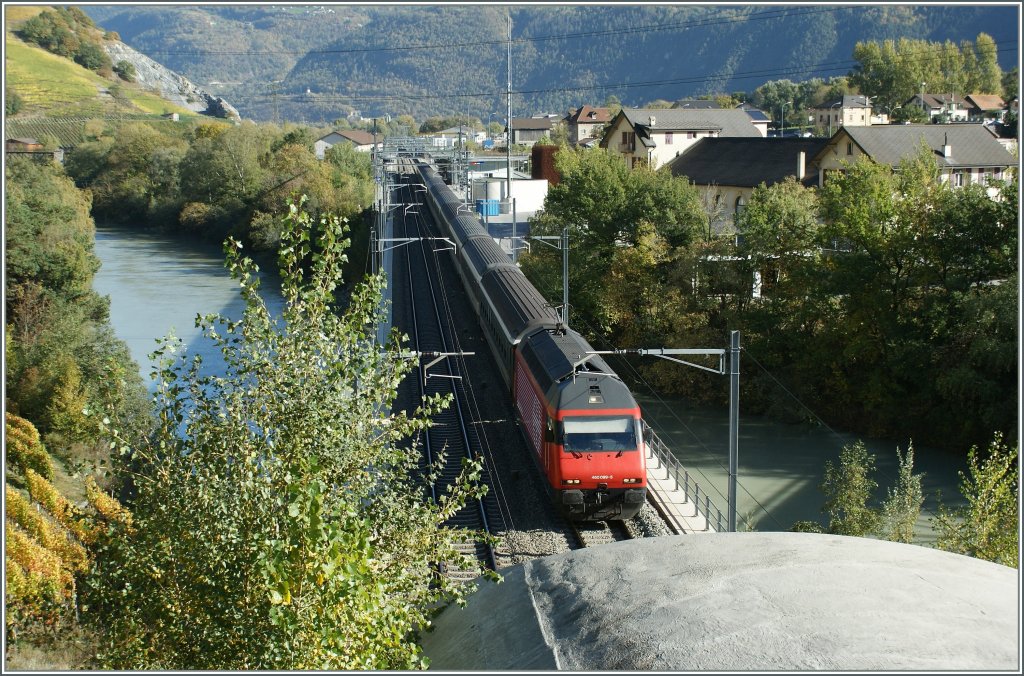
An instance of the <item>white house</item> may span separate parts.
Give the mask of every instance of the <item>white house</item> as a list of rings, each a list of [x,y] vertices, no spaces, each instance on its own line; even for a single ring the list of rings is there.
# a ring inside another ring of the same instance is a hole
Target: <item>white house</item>
[[[862,95],[844,95],[840,99],[827,102],[809,111],[813,117],[815,126],[829,129],[833,131],[845,126],[870,126],[881,119],[873,116],[869,97]]]
[[[628,166],[633,167],[643,162],[655,169],[680,155],[702,138],[735,137],[764,137],[762,130],[744,109],[633,109],[623,108],[613,120],[600,143],[600,147],[620,153]]]
[[[968,121],[971,105],[961,97],[953,94],[930,94],[926,93],[922,95],[914,95],[903,107],[911,106],[920,108],[925,111],[929,119],[938,118],[948,121]]]
[[[973,183],[985,185],[989,178],[1005,180],[1008,167],[1018,167],[1018,162],[982,124],[952,124],[948,125],[918,124],[862,127],[844,127],[829,140],[828,145],[809,161],[818,168],[818,185],[825,185],[830,173],[845,171],[844,164],[856,162],[861,156],[867,156],[874,161],[896,167],[905,159],[912,157],[919,151],[922,141],[930,148],[942,172],[942,178],[953,187],[961,187]],[[988,193],[994,197],[997,191],[990,189]]]
[[[350,143],[357,151],[364,152],[369,152],[373,149],[374,143],[374,138],[373,134],[359,130],[345,130],[332,132],[317,140],[314,144],[314,151],[317,159],[323,160],[327,149],[339,143]]]
[[[818,173],[811,160],[829,143],[827,138],[705,138],[700,140],[689,150],[667,165],[674,176],[684,178],[699,189],[711,220],[712,234],[732,234],[735,230],[735,218],[748,203],[755,188],[762,184],[770,186],[792,177],[808,186],[817,184]]]
[[[564,120],[567,127],[570,144],[578,145],[599,135],[605,124],[611,121],[610,111],[606,108],[600,108],[584,105],[570,113]]]

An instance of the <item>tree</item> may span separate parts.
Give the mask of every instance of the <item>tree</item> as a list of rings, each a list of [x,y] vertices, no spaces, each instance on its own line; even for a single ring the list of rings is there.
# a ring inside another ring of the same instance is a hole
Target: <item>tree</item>
[[[825,478],[820,488],[827,498],[823,510],[829,517],[828,532],[834,534],[856,536],[866,536],[872,533],[879,523],[879,513],[869,506],[869,501],[877,484],[871,477],[875,467],[875,455],[869,454],[863,442],[859,441],[842,447],[838,467],[828,460],[825,466]]]
[[[996,44],[992,37],[984,33],[980,33],[975,40],[977,71],[977,86],[975,92],[989,94],[999,94],[1002,90],[1002,73],[998,63],[998,52]]]
[[[802,107],[799,85],[787,79],[766,82],[754,91],[754,105],[768,113],[775,121],[781,121],[782,116],[786,112],[786,119],[790,119],[794,111]],[[783,104],[785,104],[785,111],[783,111]]]
[[[1016,66],[1002,76],[1000,91],[1005,102],[1011,101],[1014,97],[1018,97],[1020,92],[1019,76],[1019,68]]]
[[[222,352],[226,367],[222,376],[203,375],[200,362],[175,358],[177,344],[169,338],[158,351],[163,363],[157,385],[158,429],[148,442],[130,445],[114,434],[120,452],[117,475],[130,482],[133,532],[113,528],[102,541],[90,587],[90,613],[104,636],[103,663],[115,668],[314,669],[407,669],[425,666],[416,639],[439,603],[461,599],[468,590],[437,574],[437,565],[464,569],[478,567],[455,551],[453,543],[476,535],[443,525],[467,499],[482,493],[474,481],[481,464],[465,460],[463,478],[437,503],[425,498],[417,452],[402,442],[428,425],[427,416],[449,402],[432,396],[413,414],[391,410],[397,385],[415,366],[406,357],[397,331],[381,346],[374,339],[377,322],[382,321],[382,277],[370,278],[356,288],[343,315],[335,313],[335,293],[346,244],[343,221],[327,214],[314,222],[298,201],[283,220],[279,258],[285,307],[280,322],[270,315],[257,292],[253,262],[241,257],[237,242],[226,242],[227,265],[239,281],[246,306],[241,322],[209,314],[196,322]]]
[[[924,501],[922,483],[923,475],[913,473],[914,452],[911,443],[903,456],[897,446],[898,474],[896,486],[888,489],[886,501],[882,504],[880,523],[880,535],[885,539],[897,542],[912,543],[915,525],[920,513]]]
[[[103,68],[110,68],[112,63],[110,58],[100,44],[91,40],[83,40],[74,56],[75,62],[88,69],[97,71]]]
[[[550,188],[545,201],[545,210],[530,222],[534,233],[541,235],[557,235],[568,226],[570,243],[570,284],[573,296],[573,306],[586,316],[594,318],[607,316],[602,298],[607,292],[609,267],[621,247],[636,245],[645,235],[643,228],[647,226],[672,249],[684,247],[699,237],[705,219],[697,189],[685,181],[676,179],[667,171],[655,171],[646,167],[629,169],[619,156],[602,149],[565,149],[556,154],[555,161],[562,181]],[[553,253],[535,246],[530,255],[523,257],[523,267],[543,291],[561,288],[561,280],[553,281],[551,272],[561,269],[549,259]],[[664,279],[666,270],[659,270],[656,277]]]
[[[569,143],[568,126],[560,121],[552,127],[548,141],[552,144],[558,146],[563,146],[567,147]]]
[[[113,68],[114,72],[123,80],[130,82],[135,82],[136,78],[136,68],[130,61],[124,60],[120,60]]]
[[[239,209],[253,199],[265,185],[265,171],[263,160],[270,155],[272,136],[268,129],[249,123],[245,123],[233,127],[212,129],[208,131],[197,130],[197,137],[182,160],[180,167],[183,195],[186,200],[224,206],[228,210]]]
[[[1017,447],[1008,447],[1000,434],[995,434],[984,456],[980,457],[976,446],[968,452],[968,473],[960,473],[960,490],[967,503],[965,507],[954,511],[941,506],[939,514],[934,520],[938,533],[937,548],[1018,568],[1018,536],[1019,528]]]
[[[21,111],[24,106],[24,102],[21,96],[13,89],[8,85],[5,89],[5,113],[8,115],[15,115]]]

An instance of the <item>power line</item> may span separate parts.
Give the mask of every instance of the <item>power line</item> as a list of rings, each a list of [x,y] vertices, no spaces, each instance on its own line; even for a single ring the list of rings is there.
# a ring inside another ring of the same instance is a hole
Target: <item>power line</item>
[[[516,90],[511,93],[522,96],[542,94],[614,90],[675,85],[704,84],[721,81],[725,79],[734,81],[756,79],[768,79],[812,73],[833,73],[848,72],[860,62],[854,59],[847,59],[805,66],[791,66],[741,72],[728,75],[697,75],[687,77],[645,81]],[[505,94],[496,90],[491,92],[416,94],[410,93],[397,95],[351,94],[314,95],[317,101],[343,103],[355,101],[375,102],[412,101],[476,98],[492,98]],[[930,51],[912,59],[924,63],[940,59],[941,55]],[[296,93],[283,95],[290,100],[300,102],[312,95]],[[240,101],[262,98],[260,94],[241,94],[231,97]],[[1014,45],[997,47],[997,52],[1016,52],[1018,47]]]

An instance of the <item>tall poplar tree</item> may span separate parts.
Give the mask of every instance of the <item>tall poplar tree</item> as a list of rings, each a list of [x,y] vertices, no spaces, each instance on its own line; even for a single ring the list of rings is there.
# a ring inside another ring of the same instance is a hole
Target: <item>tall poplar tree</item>
[[[159,428],[147,443],[132,445],[115,434],[118,476],[129,486],[133,531],[112,528],[100,545],[88,601],[91,617],[103,635],[102,664],[113,669],[411,669],[426,666],[416,639],[438,605],[468,592],[437,573],[439,567],[480,569],[457,552],[453,543],[476,535],[442,526],[465,501],[481,492],[475,481],[480,463],[467,461],[459,485],[437,503],[427,499],[415,449],[402,442],[428,425],[428,415],[448,402],[436,396],[411,415],[391,410],[399,382],[414,368],[394,331],[385,346],[375,343],[376,323],[382,320],[382,277],[372,277],[356,288],[344,313],[336,313],[334,295],[347,242],[343,220],[327,215],[314,222],[298,203],[283,221],[279,259],[285,308],[280,322],[270,315],[258,294],[253,262],[241,256],[237,242],[226,243],[227,265],[239,281],[246,306],[240,322],[212,314],[196,320],[224,357],[224,375],[205,375],[199,359],[177,358],[180,344],[168,339],[157,353],[163,359],[155,395]]]

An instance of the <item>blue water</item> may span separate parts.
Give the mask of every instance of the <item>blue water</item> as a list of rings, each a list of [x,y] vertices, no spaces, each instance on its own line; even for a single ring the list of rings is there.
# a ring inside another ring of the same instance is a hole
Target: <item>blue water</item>
[[[223,361],[220,353],[195,325],[197,314],[219,313],[235,321],[241,317],[245,307],[238,282],[232,279],[224,266],[224,253],[218,245],[121,227],[97,226],[95,252],[102,264],[94,279],[93,287],[98,293],[110,296],[110,320],[118,337],[127,343],[144,379],[152,392],[156,382],[149,377],[157,364],[150,356],[157,347],[160,339],[170,334],[182,339],[187,355],[201,354],[206,372],[217,373],[223,369]],[[261,271],[261,290],[264,300],[273,315],[279,315],[283,303],[276,278]]]
[[[825,498],[819,487],[824,478],[825,464],[830,461],[837,466],[842,447],[860,439],[875,457],[876,505],[885,499],[888,488],[895,486],[898,469],[896,447],[906,453],[909,440],[889,440],[865,438],[845,432],[808,424],[786,424],[743,413],[741,397],[738,445],[737,530],[786,531],[797,521],[808,520],[827,525],[827,518],[821,511]],[[724,512],[728,505],[728,410],[693,407],[681,398],[663,398],[636,393],[644,416],[717,506]],[[950,508],[964,504],[959,489],[958,471],[966,471],[966,461],[961,457],[937,449],[914,445],[914,472],[923,473],[922,482],[925,502],[915,528],[915,541],[919,544],[934,543],[934,533],[929,519],[937,513],[939,502]]]

